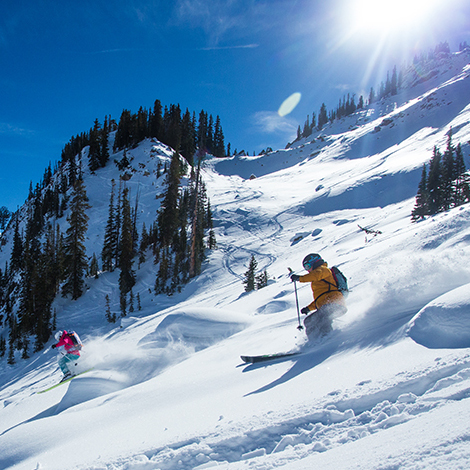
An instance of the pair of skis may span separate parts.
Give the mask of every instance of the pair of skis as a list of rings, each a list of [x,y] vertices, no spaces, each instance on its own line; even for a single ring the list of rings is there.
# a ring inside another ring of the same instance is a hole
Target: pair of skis
[[[93,368],[90,368],[73,376],[54,385],[44,390],[38,392],[36,393],[41,394],[49,391],[69,382],[77,377],[93,370]]]
[[[253,356],[248,356],[244,355],[240,356],[243,362],[248,363],[257,363],[271,361],[279,360],[287,358],[301,354],[300,352],[288,352],[286,353],[277,353],[261,355]]]

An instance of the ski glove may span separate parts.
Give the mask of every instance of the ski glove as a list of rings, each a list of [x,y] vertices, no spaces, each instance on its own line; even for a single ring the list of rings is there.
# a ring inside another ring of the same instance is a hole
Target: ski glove
[[[308,307],[304,307],[301,309],[301,313],[305,315],[309,314],[310,312],[309,308]]]
[[[292,282],[299,281],[300,277],[300,276],[296,274],[292,274],[290,277]]]
[[[53,349],[57,347],[56,344],[54,344],[51,346],[52,348]]]

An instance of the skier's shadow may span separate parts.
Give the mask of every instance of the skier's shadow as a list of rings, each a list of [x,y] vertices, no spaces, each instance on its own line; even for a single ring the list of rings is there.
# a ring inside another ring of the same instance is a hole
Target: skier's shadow
[[[264,392],[284,383],[319,365],[332,355],[338,352],[338,347],[339,345],[337,341],[332,341],[311,350],[307,350],[299,355],[283,358],[273,361],[250,364],[242,372],[247,372],[283,362],[289,361],[293,363],[292,367],[280,377],[274,381],[260,388],[245,395],[248,396]]]

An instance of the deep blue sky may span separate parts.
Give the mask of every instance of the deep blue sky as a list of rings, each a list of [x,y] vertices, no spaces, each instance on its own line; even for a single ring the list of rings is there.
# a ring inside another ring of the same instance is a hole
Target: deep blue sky
[[[371,0],[123,0],[65,1],[3,0],[0,18],[0,205],[15,210],[27,197],[30,182],[39,183],[48,164],[59,160],[62,149],[72,136],[91,128],[96,117],[102,122],[108,114],[118,121],[123,108],[136,113],[140,106],[151,108],[156,98],[166,105],[179,103],[182,108],[198,113],[202,109],[215,116],[220,115],[226,144],[230,142],[232,150],[244,149],[251,154],[267,147],[282,148],[295,136],[297,127],[325,102],[328,109],[334,108],[345,93],[368,94],[371,85],[376,87],[394,65],[412,57],[416,51],[426,51],[442,41],[448,41],[453,52],[465,39],[470,45],[470,6],[468,0],[401,0],[394,3],[398,15],[392,16],[390,2],[374,0],[374,6],[361,11],[359,3]],[[283,100],[296,91],[302,94],[301,102],[290,115],[280,118],[276,113]],[[418,2],[419,15],[410,8],[414,1]]]

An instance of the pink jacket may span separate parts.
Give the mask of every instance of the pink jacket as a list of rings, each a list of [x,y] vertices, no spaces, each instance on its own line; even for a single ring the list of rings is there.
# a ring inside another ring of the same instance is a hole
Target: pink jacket
[[[72,340],[68,335],[65,329],[63,334],[56,345],[55,346],[57,347],[64,346],[65,350],[66,350],[67,354],[71,354],[75,355],[80,356],[80,352],[79,351],[75,346]]]

